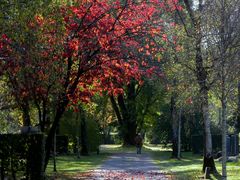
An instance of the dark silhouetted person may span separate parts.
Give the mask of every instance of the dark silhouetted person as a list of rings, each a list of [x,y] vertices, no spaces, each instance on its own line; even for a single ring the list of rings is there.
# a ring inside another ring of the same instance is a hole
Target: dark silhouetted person
[[[135,138],[135,142],[137,150],[137,154],[141,154],[141,149],[143,144],[143,140],[140,133],[138,133]]]

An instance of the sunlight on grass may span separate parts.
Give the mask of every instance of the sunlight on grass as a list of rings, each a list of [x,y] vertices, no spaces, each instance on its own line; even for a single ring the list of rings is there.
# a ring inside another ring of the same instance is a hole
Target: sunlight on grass
[[[106,160],[109,155],[110,154],[104,153],[102,153],[98,155],[94,154],[89,155],[91,156],[82,156],[79,158],[78,159],[76,155],[70,155],[60,156],[56,158],[57,166],[57,173],[54,173],[53,170],[53,161],[51,158],[47,169],[47,174],[51,176],[56,174],[61,175],[73,175],[82,172],[84,172],[95,169],[96,168],[105,160]]]
[[[120,144],[106,144],[104,145],[100,145],[100,149],[102,150],[107,149],[113,149],[122,147],[122,145]]]
[[[167,173],[172,173],[177,180],[189,180],[198,179],[202,177],[203,177],[203,173],[201,172],[202,166],[202,157],[199,155],[193,154],[190,152],[184,152],[183,151],[181,160],[173,159],[169,158],[171,157],[171,151],[163,151],[161,146],[153,147],[155,146],[149,145],[145,145],[145,148],[149,149],[156,163],[160,168],[162,170]],[[240,179],[239,175],[240,169],[240,162],[228,162],[227,165],[228,179],[231,180],[235,180]],[[221,162],[215,161],[218,172],[221,174]],[[214,180],[218,178],[212,176],[210,177]]]
[[[240,163],[239,161],[237,162],[228,162],[227,165],[227,172],[228,180],[236,180],[240,179],[239,174],[240,176]],[[215,161],[218,172],[221,173],[222,166],[221,162]]]
[[[121,144],[116,145],[112,145],[113,144],[109,145],[101,145],[100,147],[100,151],[101,151],[105,153],[123,153],[132,152],[136,151],[136,147],[134,146],[130,146],[126,147]]]
[[[168,146],[170,145],[165,146],[161,144],[153,145],[155,144],[144,144],[143,147],[152,151],[169,151],[172,149]]]

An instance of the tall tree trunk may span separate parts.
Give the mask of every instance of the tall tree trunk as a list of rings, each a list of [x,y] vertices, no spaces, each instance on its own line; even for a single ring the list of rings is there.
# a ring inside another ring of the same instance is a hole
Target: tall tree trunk
[[[53,165],[54,163],[53,171],[56,172],[57,172],[56,163],[56,130],[54,136],[54,141],[53,146],[54,144],[53,151],[54,151],[53,154]]]
[[[136,96],[137,96],[135,87],[136,83],[133,79],[130,84],[127,87],[127,93],[126,91],[127,96],[125,98],[121,93],[117,98],[117,102],[116,102],[114,97],[110,95],[110,101],[111,99],[112,106],[116,114],[120,128],[120,132],[123,139],[123,145],[135,145],[135,139],[134,141],[137,131],[137,121],[136,102]]]
[[[212,138],[210,126],[209,110],[208,99],[208,92],[207,90],[203,90],[201,95],[202,97],[202,109],[203,113],[204,127],[204,138],[205,140],[204,145],[205,143],[204,152],[204,157],[203,168],[203,172],[205,171],[206,167],[208,167],[210,168],[210,172],[215,172],[216,170],[215,164],[212,153]]]
[[[238,102],[236,103],[238,103],[237,107],[236,120],[236,126],[235,124],[236,133],[239,134],[240,130],[240,80],[238,83]]]
[[[195,59],[197,78],[200,89],[200,92],[203,117],[204,124],[204,128],[205,144],[204,153],[203,172],[205,171],[206,167],[210,167],[210,172],[214,172],[217,170],[216,169],[212,153],[212,138],[210,126],[211,124],[209,114],[209,105],[208,94],[209,88],[207,84],[207,80],[208,80],[206,69],[204,65],[202,54],[201,43],[201,34],[198,34],[199,37],[196,40],[196,57]],[[200,32],[201,32],[200,28],[200,24],[199,24],[196,29]]]
[[[227,156],[226,139],[227,132],[226,128],[227,130],[226,115],[226,99],[224,95],[221,104],[222,102],[222,127],[221,125],[222,131],[222,180],[226,180],[227,178],[227,172],[226,168]]]
[[[179,111],[178,122],[178,151],[177,158],[180,159],[181,157],[181,133],[182,119],[182,111],[181,107]]]
[[[135,137],[137,133],[136,131],[137,127],[136,122],[134,122],[128,121],[124,126],[124,131],[125,131],[123,135],[123,144],[124,146],[135,145]]]
[[[226,37],[228,26],[226,19],[226,15],[225,13],[226,9],[226,4],[225,0],[221,0],[220,5],[221,3],[221,25],[219,34],[220,36],[219,46],[220,48],[220,57],[221,73],[221,95],[222,115],[222,127],[221,125],[222,131],[222,180],[226,180],[227,178],[227,168],[226,170],[227,156],[226,141],[227,129],[226,116],[227,98],[226,83],[227,77],[225,64],[226,62],[226,47],[227,47],[225,43],[226,43]]]
[[[22,103],[22,107],[20,108],[22,108],[23,118],[23,126],[31,126],[31,122],[29,112],[29,105],[27,101],[26,102],[25,101],[23,105]]]
[[[127,137],[128,138],[124,139],[124,144],[129,145],[135,145],[135,137],[137,133],[137,119],[136,102],[136,89],[135,87],[136,83],[133,79],[129,85],[128,84],[127,93],[127,100],[126,104],[127,106],[127,110],[128,114],[127,115],[128,119],[127,124],[127,129],[128,129],[127,133],[125,137]]]
[[[45,154],[46,152],[45,159],[44,170],[46,170],[47,165],[49,161],[51,148],[54,140],[54,136],[56,131],[61,118],[69,101],[67,97],[64,94],[62,99],[61,97],[62,101],[61,104],[60,102],[56,110],[56,114],[55,115],[54,120],[50,129],[46,140],[45,149]]]
[[[81,127],[81,153],[80,151],[81,155],[86,156],[90,155],[89,154],[88,150],[87,137],[87,133],[86,118],[85,113],[82,107],[80,107],[80,111]]]
[[[178,158],[178,126],[177,115],[175,95],[172,95],[171,100],[171,112],[172,128],[172,158]]]
[[[190,22],[194,31],[191,31],[191,36],[195,41],[195,51],[196,55],[195,57],[196,75],[199,86],[199,90],[202,109],[204,125],[204,133],[205,139],[204,143],[205,145],[204,149],[203,172],[204,172],[206,167],[209,167],[212,172],[217,170],[216,169],[212,153],[212,140],[210,127],[209,108],[208,101],[208,97],[209,85],[207,84],[208,76],[206,68],[204,65],[204,61],[203,59],[201,46],[202,44],[202,30],[201,28],[202,24],[201,15],[203,12],[203,0],[199,0],[197,6],[194,7],[198,8],[195,11],[192,5],[192,1],[186,0],[182,1],[184,2],[186,9],[190,18]],[[186,33],[189,34],[188,28],[187,28],[185,22],[184,25],[186,29]]]
[[[110,98],[113,109],[117,117],[119,125],[122,126],[123,125],[123,121],[120,111],[116,102],[114,96],[111,95]]]
[[[43,132],[45,132],[46,124],[46,120],[48,112],[47,109],[47,104],[46,100],[43,100],[42,110],[43,109],[42,115],[41,130]]]

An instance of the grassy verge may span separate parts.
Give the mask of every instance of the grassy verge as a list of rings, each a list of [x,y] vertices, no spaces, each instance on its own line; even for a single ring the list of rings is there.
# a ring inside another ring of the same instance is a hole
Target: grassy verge
[[[111,155],[114,153],[119,153],[130,152],[135,151],[135,147],[131,147],[127,148],[120,145],[102,145],[100,148],[100,154],[96,156],[96,153],[92,154],[89,155],[91,156],[82,156],[78,159],[76,155],[71,155],[59,156],[56,158],[57,166],[57,172],[53,172],[53,161],[54,160],[50,159],[47,169],[47,173],[48,179],[67,179],[65,180],[71,179],[75,177],[84,172],[90,171],[95,169],[102,164],[104,160],[105,160]]]
[[[174,178],[178,180],[190,180],[199,179],[203,177],[203,175],[201,171],[202,167],[202,157],[199,155],[192,154],[191,152],[183,152],[182,155],[182,159],[180,160],[175,159],[171,159],[171,152],[166,149],[163,150],[161,146],[152,146],[148,145],[144,147],[150,150],[147,151],[151,152],[152,156],[157,164],[160,168],[162,170],[167,173],[172,174],[173,174]],[[240,179],[239,175],[240,169],[240,162],[228,162],[227,165],[228,180],[235,180]],[[218,172],[221,173],[221,162],[215,161]],[[211,175],[211,179],[215,180],[217,179],[221,179],[220,177],[212,176]]]
[[[59,156],[56,158],[57,166],[57,173],[53,172],[53,160],[50,159],[50,161],[47,168],[47,175],[49,179],[56,179],[59,177],[61,177],[61,179],[70,179],[76,175],[80,173],[89,171],[94,169],[98,167],[103,161],[107,159],[107,157],[111,154],[107,153],[101,153],[98,155],[94,154],[90,154],[90,156],[82,156],[79,158],[78,159],[76,155],[71,155]]]

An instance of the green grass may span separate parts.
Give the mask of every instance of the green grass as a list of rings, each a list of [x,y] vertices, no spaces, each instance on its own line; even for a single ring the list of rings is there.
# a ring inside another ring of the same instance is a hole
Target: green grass
[[[127,147],[120,145],[103,145],[100,147],[100,151],[102,152],[111,154],[114,153],[134,152],[136,151],[136,147],[135,146],[131,146]]]
[[[57,168],[57,172],[53,172],[53,161],[51,158],[47,167],[47,175],[49,179],[70,179],[75,176],[81,173],[96,169],[99,165],[101,165],[103,161],[107,159],[111,154],[115,153],[119,153],[130,152],[135,151],[135,147],[123,147],[120,145],[105,145],[100,147],[100,154],[96,156],[96,153],[92,154],[89,155],[91,156],[82,156],[78,159],[76,155],[72,155],[58,156],[56,159]]]
[[[79,158],[78,159],[76,155],[72,155],[58,156],[56,159],[57,169],[57,173],[53,172],[53,161],[51,158],[47,167],[47,175],[51,177],[56,177],[62,176],[60,177],[65,177],[65,179],[71,178],[73,176],[80,173],[92,170],[98,167],[103,161],[107,159],[107,157],[111,154],[105,153],[101,153],[98,155],[94,154],[90,154],[90,156],[82,156]]]
[[[192,154],[191,152],[184,152],[183,151],[181,160],[173,159],[169,158],[171,157],[171,152],[166,149],[163,151],[162,147],[156,146],[145,146],[145,148],[150,149],[149,151],[157,164],[160,168],[162,170],[168,174],[173,174],[174,178],[178,180],[188,180],[199,179],[203,177],[203,173],[201,171],[202,167],[202,163],[203,161],[201,156],[199,155]],[[240,162],[228,162],[227,165],[228,180],[236,180],[240,179],[239,172],[240,174]],[[219,173],[221,174],[221,162],[215,161],[216,166]],[[211,175],[211,179],[221,179],[220,177],[212,176]]]

